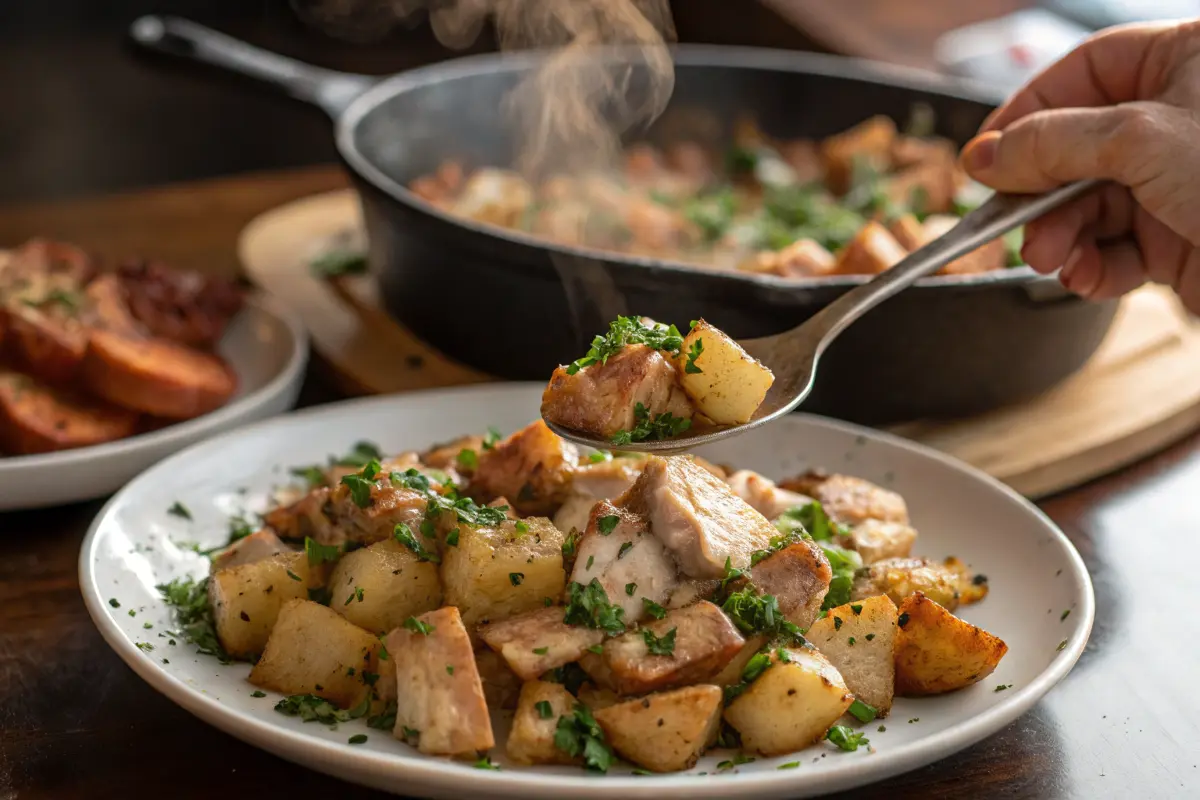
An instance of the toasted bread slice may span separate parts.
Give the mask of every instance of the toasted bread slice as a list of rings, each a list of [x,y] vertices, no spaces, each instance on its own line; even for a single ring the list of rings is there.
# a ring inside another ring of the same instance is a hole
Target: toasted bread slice
[[[138,421],[137,413],[98,401],[90,400],[40,384],[27,375],[14,372],[0,372],[0,449],[17,454],[34,454],[95,445],[127,437],[135,433]]]
[[[33,376],[49,383],[61,384],[70,382],[77,376],[87,348],[87,331],[78,320],[43,308],[14,304],[9,307],[7,314],[6,350],[20,367]]]
[[[160,339],[136,338],[109,331],[93,331],[81,373],[83,382],[89,391],[119,406],[161,417],[187,419],[207,413],[223,405],[236,391],[237,379],[230,367],[219,357]]]

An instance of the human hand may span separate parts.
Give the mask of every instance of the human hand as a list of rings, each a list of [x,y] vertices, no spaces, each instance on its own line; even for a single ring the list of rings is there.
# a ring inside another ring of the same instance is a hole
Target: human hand
[[[1033,79],[987,119],[978,134],[962,151],[963,168],[978,181],[1002,192],[1037,193],[1074,180],[1097,178],[1115,182],[1026,225],[1022,256],[1038,273],[1050,273],[1061,266],[1060,279],[1065,287],[1085,297],[1106,298],[1124,294],[1148,281],[1172,286],[1192,313],[1200,312],[1200,22],[1123,26],[1098,33]]]

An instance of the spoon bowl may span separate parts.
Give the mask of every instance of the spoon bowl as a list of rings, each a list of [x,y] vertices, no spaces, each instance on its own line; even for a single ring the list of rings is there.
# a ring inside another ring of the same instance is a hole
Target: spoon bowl
[[[921,247],[868,282],[850,290],[797,327],[776,335],[741,341],[741,347],[771,370],[776,380],[752,418],[742,425],[695,427],[669,439],[639,441],[620,445],[621,451],[655,453],[682,452],[739,434],[772,421],[797,408],[814,387],[820,355],[845,328],[883,301],[962,256],[1049,211],[1094,190],[1103,182],[1090,180],[1070,183],[1040,195],[993,194],[988,200],[962,217],[953,228]],[[598,449],[612,448],[610,441],[545,420],[552,431],[568,441]]]

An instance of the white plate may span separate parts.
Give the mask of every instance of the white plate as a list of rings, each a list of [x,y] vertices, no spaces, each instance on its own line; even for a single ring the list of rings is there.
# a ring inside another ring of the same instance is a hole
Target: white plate
[[[167,456],[216,433],[287,411],[293,406],[301,386],[308,357],[308,335],[294,314],[266,296],[252,295],[229,326],[217,349],[237,373],[239,385],[237,394],[226,405],[206,415],[155,431],[106,444],[40,455],[0,457],[0,511],[36,508],[92,499],[112,493],[130,479]]]
[[[811,465],[855,474],[894,488],[905,496],[919,534],[919,553],[937,556],[956,554],[990,576],[991,593],[983,603],[966,609],[963,616],[1002,637],[1011,648],[995,674],[973,688],[936,698],[897,701],[884,734],[867,725],[874,751],[843,752],[823,743],[796,755],[757,761],[717,775],[716,764],[729,754],[708,755],[689,774],[634,776],[623,766],[602,777],[565,767],[505,768],[497,772],[475,770],[472,765],[424,756],[380,731],[350,722],[333,731],[273,712],[276,696],[252,699],[246,665],[222,666],[181,643],[173,647],[157,634],[173,624],[154,586],[181,574],[205,575],[207,562],[172,541],[197,540],[209,546],[224,541],[226,517],[244,508],[258,509],[273,485],[287,481],[287,467],[319,461],[367,437],[389,452],[418,448],[492,425],[508,433],[538,414],[541,387],[525,384],[488,386],[359,400],[311,409],[228,433],[172,457],[134,480],[108,503],[92,526],[81,553],[80,582],[88,610],[111,647],[151,686],[204,720],[248,742],[314,769],[404,795],[534,798],[801,797],[856,786],[925,765],[976,742],[1016,719],[1067,674],[1084,648],[1093,620],[1093,591],[1084,564],[1064,535],[1031,504],[986,475],[940,454],[904,440],[833,421],[797,415],[702,451],[707,457],[781,477]],[[192,524],[166,513],[174,501],[184,502],[195,516]],[[350,746],[347,738],[358,731],[370,734],[366,745]],[[800,768],[779,771],[779,765],[798,760]],[[139,651],[138,642],[153,644],[153,651]]]

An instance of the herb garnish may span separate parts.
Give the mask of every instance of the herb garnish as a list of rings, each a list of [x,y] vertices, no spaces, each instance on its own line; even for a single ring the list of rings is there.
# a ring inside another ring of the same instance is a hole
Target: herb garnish
[[[397,709],[396,701],[389,701],[389,702],[382,712],[376,715],[370,716],[366,721],[367,726],[374,729],[393,730],[395,726]]]
[[[624,609],[610,603],[607,594],[597,578],[585,586],[577,582],[571,582],[568,587],[568,600],[563,621],[568,624],[577,625],[602,630],[610,634],[615,635],[625,630]]]
[[[365,508],[371,505],[371,490],[375,485],[376,479],[381,469],[381,465],[378,460],[372,459],[357,473],[353,473],[342,477],[341,483],[348,487],[353,502],[360,508]]]
[[[662,606],[646,597],[642,597],[642,601],[644,610],[647,615],[657,620],[663,619],[666,614],[666,609]]]
[[[356,586],[347,598],[343,605],[348,605],[353,601],[357,599],[358,602],[362,602],[364,597],[364,590],[360,587]]]
[[[352,745],[362,744],[368,741],[368,736],[365,734],[355,734],[348,738],[348,743]]]
[[[409,617],[403,624],[404,628],[413,632],[426,636],[432,633],[436,628],[431,624],[425,622],[415,617]]]
[[[585,356],[575,361],[566,368],[567,374],[575,375],[579,370],[598,363],[602,364],[626,346],[632,344],[644,344],[654,349],[674,354],[678,353],[682,345],[683,338],[676,327],[656,324],[652,326],[644,325],[640,319],[636,317],[619,316],[610,325],[607,334],[594,337],[591,347]]]
[[[615,756],[607,744],[603,733],[587,706],[580,703],[576,705],[571,713],[559,717],[553,742],[556,747],[571,757],[582,757],[586,769],[603,773],[607,771],[615,760]]]
[[[674,416],[671,412],[663,412],[650,419],[649,410],[640,402],[636,402],[634,410],[635,425],[633,429],[618,431],[610,439],[614,444],[621,445],[642,441],[667,439],[679,435],[691,427],[691,420]]]
[[[597,519],[597,526],[600,533],[604,535],[610,535],[618,524],[620,520],[617,515],[607,515]]]
[[[180,635],[188,641],[196,645],[200,654],[217,656],[221,663],[229,663],[229,658],[222,648],[216,635],[211,606],[208,599],[208,577],[197,581],[191,578],[179,578],[156,587],[163,596],[166,603],[172,607],[175,620],[180,627]]]
[[[427,550],[416,537],[408,526],[403,523],[397,523],[393,531],[394,538],[417,556],[418,560],[424,562],[441,563],[440,556],[435,552]]]
[[[473,449],[465,448],[456,455],[456,464],[465,470],[473,471],[478,468],[478,453]]]
[[[637,588],[637,584],[632,582],[625,585],[625,592],[627,596],[633,596]]]
[[[549,701],[544,700],[536,702],[535,709],[541,719],[550,719],[553,715],[553,710]]]
[[[274,708],[278,712],[287,716],[296,716],[307,722],[314,721],[330,726],[364,716],[370,708],[370,696],[365,694],[363,700],[357,707],[347,710],[342,710],[323,698],[312,694],[291,695],[279,701]]]
[[[489,755],[483,755],[478,761],[474,763],[473,767],[479,769],[497,771],[501,769],[499,765],[494,764],[491,760]]]
[[[192,515],[189,509],[179,501],[175,501],[168,509],[167,513],[190,521],[193,519]]]
[[[315,566],[324,563],[332,563],[337,561],[341,557],[342,549],[336,545],[322,545],[309,537],[305,537],[305,551],[310,565]]]
[[[668,656],[673,655],[675,647],[677,628],[672,628],[666,634],[661,637],[656,637],[654,633],[646,627],[641,632],[645,643],[647,647],[648,654]]]
[[[524,573],[516,572],[512,573],[509,573],[509,578],[511,585],[515,587],[520,586],[524,579]]]
[[[688,351],[685,366],[685,373],[690,374],[702,374],[702,369],[695,363],[697,359],[703,352],[703,342],[701,338],[697,338]]]
[[[619,560],[623,558],[633,547],[633,543],[628,541],[621,544],[618,551],[617,558]]]
[[[869,740],[864,733],[854,731],[847,726],[834,726],[826,733],[826,739],[845,751],[854,752],[861,746],[869,745]]]
[[[367,260],[364,254],[347,250],[335,249],[325,253],[310,262],[310,270],[316,276],[322,278],[330,278],[346,275],[361,274],[367,272]]]
[[[868,723],[875,719],[878,713],[877,709],[872,706],[857,699],[855,699],[849,708],[848,713],[863,723]]]

